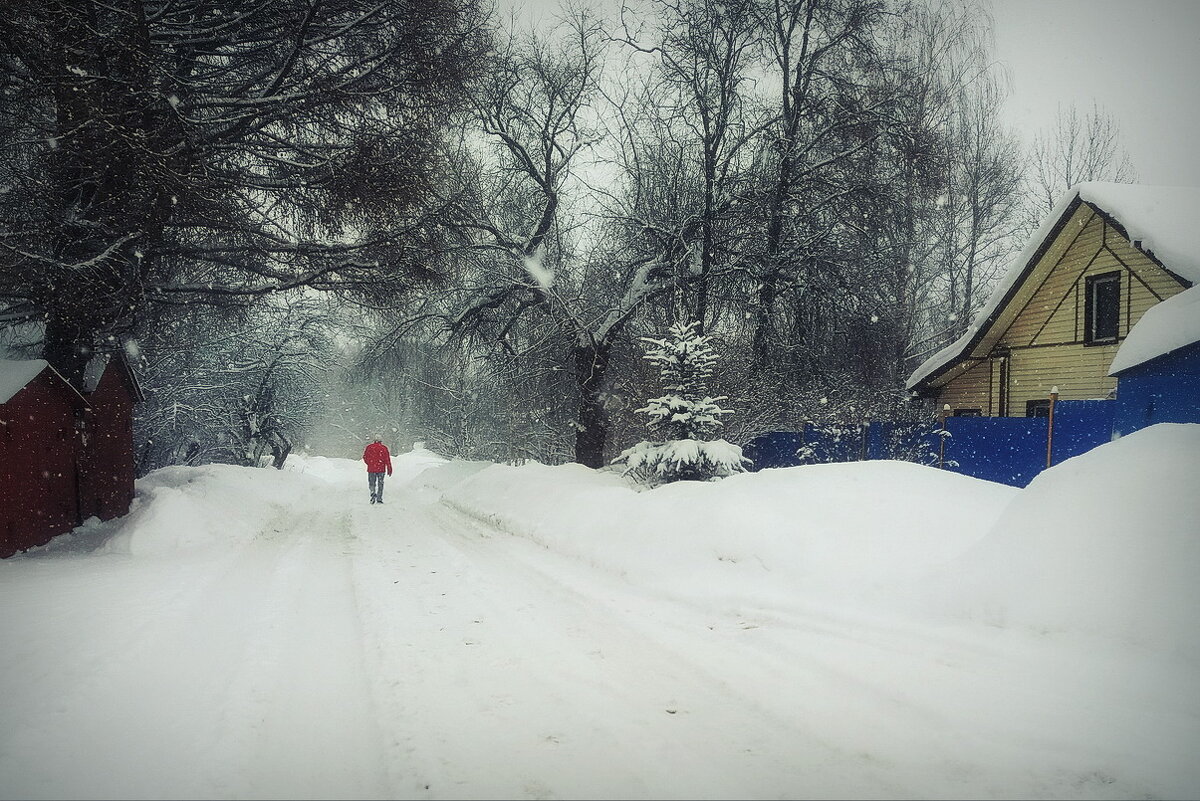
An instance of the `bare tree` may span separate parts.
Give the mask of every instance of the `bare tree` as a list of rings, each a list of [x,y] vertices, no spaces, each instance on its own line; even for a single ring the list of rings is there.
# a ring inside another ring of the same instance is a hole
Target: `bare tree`
[[[302,439],[325,406],[325,393],[334,364],[332,319],[327,302],[293,292],[278,294],[252,308],[204,309],[176,307],[170,315],[158,315],[156,328],[144,342],[146,350],[141,379],[147,390],[147,401],[138,408],[139,473],[169,464],[215,462],[257,466],[268,452],[275,468],[281,468],[295,444]]]
[[[757,247],[746,261],[752,281],[752,354],[756,364],[764,368],[788,349],[787,342],[806,341],[812,333],[797,316],[781,337],[778,324],[781,299],[793,309],[799,304],[827,302],[818,289],[822,279],[814,271],[837,269],[828,257],[833,230],[849,216],[862,183],[855,173],[864,165],[855,163],[881,134],[892,96],[880,82],[879,44],[873,39],[883,18],[880,4],[858,0],[774,0],[760,10],[763,29],[769,40],[771,80],[777,89],[775,110],[763,141],[764,181],[751,215],[763,221]]]
[[[1093,102],[1091,110],[1082,114],[1075,104],[1058,108],[1053,127],[1035,136],[1031,151],[1032,160],[1027,183],[1031,200],[1025,228],[1029,234],[1040,225],[1041,220],[1053,207],[1063,192],[1079,183],[1089,181],[1136,182],[1137,173],[1129,155],[1122,144],[1119,126],[1114,118],[1097,103]]]
[[[658,77],[656,100],[666,119],[659,122],[667,129],[684,132],[686,146],[696,150],[681,167],[696,170],[697,202],[678,227],[685,242],[696,244],[689,284],[691,292],[688,313],[703,333],[714,317],[710,298],[715,272],[727,261],[717,249],[729,233],[721,226],[734,201],[735,188],[747,149],[763,122],[751,112],[750,90],[753,69],[758,65],[763,44],[755,0],[651,0],[648,16],[656,20],[656,25],[644,34],[630,29],[628,9],[623,9],[624,44],[655,59]]]
[[[1015,248],[1020,248],[1016,238],[1021,198],[1021,173],[1019,148],[1013,134],[999,126],[994,111],[1004,98],[997,76],[985,69],[980,71],[974,81],[959,88],[955,98],[955,111],[946,134],[947,159],[949,167],[941,217],[943,221],[942,248],[946,286],[944,303],[933,304],[935,313],[943,316],[944,327],[932,320],[933,333],[944,332],[945,340],[933,339],[935,348],[963,334],[987,294],[988,288]]]
[[[605,36],[599,25],[585,14],[577,14],[554,35],[513,38],[490,65],[475,108],[483,131],[494,145],[498,169],[474,169],[468,154],[461,158],[464,171],[454,206],[454,220],[463,233],[463,246],[477,257],[465,259],[449,324],[454,332],[498,345],[507,357],[520,358],[540,350],[542,344],[558,342],[565,348],[559,363],[574,379],[579,403],[574,452],[576,461],[595,468],[603,465],[607,436],[605,393],[611,349],[628,321],[652,296],[668,287],[671,267],[667,254],[627,254],[613,249],[604,231],[591,231],[591,244],[573,242],[570,226],[563,226],[566,188],[571,185],[579,156],[593,142],[591,119]]]

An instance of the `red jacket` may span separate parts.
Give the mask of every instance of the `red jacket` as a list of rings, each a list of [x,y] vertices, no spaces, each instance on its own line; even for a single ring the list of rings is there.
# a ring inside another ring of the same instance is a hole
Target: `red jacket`
[[[379,442],[373,442],[365,448],[362,459],[366,462],[368,472],[375,473],[381,473],[386,470],[388,475],[392,475],[392,467],[389,450],[386,446]]]

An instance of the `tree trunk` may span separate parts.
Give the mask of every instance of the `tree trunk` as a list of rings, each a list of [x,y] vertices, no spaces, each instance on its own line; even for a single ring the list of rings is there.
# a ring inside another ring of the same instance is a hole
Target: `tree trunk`
[[[575,462],[596,469],[605,466],[604,454],[608,431],[607,417],[603,406],[602,389],[604,378],[609,362],[609,344],[577,344],[573,350],[576,380],[581,394],[579,417],[575,449]]]
[[[776,271],[771,271],[760,278],[755,307],[752,340],[752,362],[755,368],[760,369],[771,363],[771,350],[776,341],[772,319],[772,312],[776,303],[778,274]]]
[[[73,386],[82,391],[85,367],[91,357],[94,333],[89,327],[52,313],[47,320],[44,335],[42,357]]]

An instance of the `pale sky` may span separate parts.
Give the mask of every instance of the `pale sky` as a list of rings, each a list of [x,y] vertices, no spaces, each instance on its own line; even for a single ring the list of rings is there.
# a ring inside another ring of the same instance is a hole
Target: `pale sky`
[[[1094,98],[1117,122],[1142,184],[1200,185],[1200,155],[1196,152],[1200,121],[1200,2],[1152,0],[994,0],[996,57],[1009,69],[1013,90],[1003,114],[1026,138],[1054,122],[1057,103],[1075,103],[1082,110],[1090,108]]]

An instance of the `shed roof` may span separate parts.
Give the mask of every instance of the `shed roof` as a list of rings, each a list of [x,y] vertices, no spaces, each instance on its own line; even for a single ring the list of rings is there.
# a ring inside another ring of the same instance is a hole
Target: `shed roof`
[[[1115,375],[1126,370],[1200,341],[1200,286],[1195,286],[1148,309],[1120,346],[1110,366],[1109,375]]]
[[[44,360],[16,360],[0,359],[0,403],[4,403],[9,400],[45,369],[50,365]]]
[[[6,403],[22,389],[44,371],[48,371],[56,379],[68,388],[77,399],[86,405],[86,401],[73,386],[43,359],[29,360],[18,360],[0,359],[0,403]]]
[[[1046,244],[1057,235],[1061,226],[1082,201],[1092,205],[1128,238],[1133,245],[1188,285],[1200,284],[1200,187],[1188,187],[1089,182],[1079,184],[1064,193],[1014,260],[964,334],[957,340],[931,356],[912,373],[905,386],[910,390],[947,368],[974,348],[1024,279],[1034,268]]]

